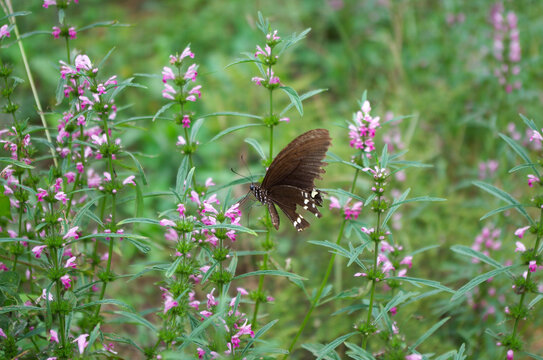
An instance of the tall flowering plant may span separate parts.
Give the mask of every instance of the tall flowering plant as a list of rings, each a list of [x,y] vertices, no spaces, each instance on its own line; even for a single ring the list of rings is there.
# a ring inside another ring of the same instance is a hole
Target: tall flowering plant
[[[526,175],[526,191],[530,193],[531,203],[522,204],[510,194],[490,184],[482,182],[474,182],[477,186],[509,204],[490,212],[485,217],[499,213],[509,209],[515,209],[523,216],[524,224],[510,233],[511,244],[515,241],[514,252],[517,259],[505,265],[497,263],[493,258],[476,254],[471,255],[491,265],[496,268],[475,278],[466,284],[455,294],[456,298],[460,297],[480,283],[501,275],[508,275],[511,285],[510,295],[505,298],[506,305],[498,310],[506,317],[506,321],[496,325],[502,330],[497,334],[492,326],[487,331],[501,350],[500,358],[512,360],[519,354],[534,358],[539,358],[528,351],[529,346],[522,340],[528,338],[529,334],[521,329],[521,322],[526,322],[526,327],[530,326],[529,319],[534,307],[541,298],[540,294],[543,288],[537,273],[542,268],[541,239],[543,232],[542,228],[543,202],[540,195],[535,192],[541,183],[541,175],[539,170],[540,160],[532,160],[532,154],[524,147],[510,137],[504,134],[499,135],[509,145],[514,152],[524,160],[525,164],[513,168],[510,172],[515,172],[528,169],[530,173]],[[537,144],[532,149],[540,149],[543,140],[542,131],[535,122],[521,115],[530,134],[529,141]],[[534,150],[535,156],[540,157],[540,150]],[[510,250],[514,247],[509,245]]]

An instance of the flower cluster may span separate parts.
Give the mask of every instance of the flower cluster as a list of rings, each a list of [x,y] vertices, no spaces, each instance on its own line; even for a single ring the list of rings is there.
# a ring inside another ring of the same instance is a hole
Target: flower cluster
[[[358,201],[352,204],[351,203],[352,198],[348,198],[346,202],[341,206],[339,199],[333,196],[330,196],[330,204],[329,206],[330,210],[335,208],[339,209],[343,208],[345,219],[347,220],[351,219],[354,220],[358,219],[358,217],[362,209],[363,205],[362,201]]]
[[[535,151],[540,151],[543,147],[542,141],[543,137],[540,132],[530,129],[526,129],[523,136],[516,128],[515,124],[511,122],[507,127],[507,131],[512,139],[516,141],[521,141],[523,146]]]
[[[0,26],[0,40],[2,40],[7,37],[11,37],[10,36],[9,26],[7,24]]]
[[[484,180],[482,179],[492,178],[495,174],[499,165],[498,161],[494,159],[491,159],[487,161],[480,162],[478,167],[479,171],[479,179]]]
[[[163,97],[173,101],[181,106],[181,112],[177,115],[175,120],[177,124],[181,125],[185,128],[189,128],[192,121],[193,114],[184,112],[184,105],[188,102],[194,102],[201,97],[201,85],[192,86],[191,83],[195,82],[198,74],[198,65],[194,63],[186,67],[186,58],[194,58],[194,54],[187,45],[180,55],[170,55],[170,64],[176,67],[175,73],[170,66],[163,67],[162,75],[162,79],[164,86],[162,93]]]
[[[370,102],[366,100],[363,103],[360,111],[353,115],[353,121],[348,125],[349,127],[350,146],[354,148],[362,150],[369,157],[369,153],[376,149],[373,139],[375,136],[376,130],[380,125],[380,117],[373,117],[370,115],[371,107]]]
[[[386,237],[391,233],[387,231],[382,231],[377,235],[374,228],[370,228],[362,227],[361,230],[371,238],[379,240],[380,248],[380,252],[377,258],[377,265],[379,266],[380,274],[375,280],[379,281],[392,276],[401,277],[405,277],[408,271],[412,266],[412,256],[408,255],[404,255],[404,248],[400,245],[392,245],[385,241]],[[368,273],[359,272],[354,275],[356,277],[367,277]],[[397,287],[399,284],[389,281],[388,286],[393,287]],[[387,289],[387,285],[385,283],[385,289]]]
[[[522,86],[520,80],[515,80],[518,76],[520,72],[521,49],[519,37],[518,22],[516,14],[510,10],[505,16],[503,5],[497,2],[492,8],[490,14],[490,20],[494,29],[493,42],[493,54],[498,64],[494,71],[494,75],[498,78],[499,83],[504,86],[505,90],[509,93],[514,89],[518,89]]]

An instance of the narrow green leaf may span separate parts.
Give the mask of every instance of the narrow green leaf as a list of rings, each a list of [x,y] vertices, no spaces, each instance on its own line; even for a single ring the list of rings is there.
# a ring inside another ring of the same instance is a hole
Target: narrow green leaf
[[[144,170],[142,166],[135,156],[130,152],[126,151],[124,151],[125,154],[129,155],[129,157],[131,157],[135,164],[140,176],[142,180],[144,185],[146,185],[148,184]]]
[[[210,229],[224,229],[233,230],[250,234],[256,236],[257,234],[255,231],[249,228],[238,225],[226,224],[215,224],[213,225],[197,226],[194,228],[199,229],[203,229],[201,228]]]
[[[160,225],[160,223],[158,220],[154,219],[147,218],[143,218],[139,217],[141,218],[127,218],[122,220],[118,222],[118,225],[122,225],[132,223],[143,223],[156,225]]]
[[[239,279],[251,276],[269,275],[270,276],[279,276],[286,277],[294,279],[303,280],[307,280],[307,279],[299,275],[292,273],[284,271],[278,270],[257,270],[259,271],[255,271],[247,273],[242,274],[234,277],[234,279]]]
[[[522,114],[519,114],[520,116],[523,120],[525,124],[533,130],[539,132],[540,130],[537,126],[534,121],[528,118]]]
[[[134,308],[130,305],[126,303],[116,299],[105,299],[101,300],[97,300],[86,303],[82,303],[82,304],[75,307],[74,306],[74,311],[79,311],[86,308],[93,307],[99,304],[106,304],[115,305],[122,308],[125,308],[133,312],[134,312]]]
[[[541,295],[538,295],[529,303],[528,308],[531,309],[542,299],[543,299],[543,295],[539,294]]]
[[[417,286],[423,285],[442,290],[451,293],[455,293],[455,291],[443,285],[439,282],[431,280],[418,278],[406,277],[389,277],[384,279],[385,280],[391,280],[406,281]]]
[[[171,107],[177,103],[172,101],[161,107],[153,117],[152,121],[154,122],[159,116]]]
[[[25,241],[31,243],[35,243],[40,244],[38,243],[43,243],[42,241],[26,239],[27,238],[0,238],[0,243],[14,242],[18,242]]]
[[[327,91],[329,89],[323,88],[319,89],[313,90],[303,94],[304,95],[299,96],[300,101],[304,101],[306,99],[323,92]],[[294,103],[291,102],[280,112],[279,117],[280,117],[294,106]]]
[[[452,245],[451,250],[459,254],[465,255],[479,260],[496,268],[502,268],[503,266],[502,264],[486,255],[469,247],[461,245]]]
[[[450,319],[450,317],[447,317],[435,324],[427,331],[413,344],[409,347],[410,351],[413,351],[422,343],[428,338],[438,329]]]
[[[352,350],[347,352],[348,355],[352,358],[359,360],[375,360],[375,359],[371,353],[367,351],[355,344],[347,342],[345,342],[345,346],[349,349]]]
[[[320,359],[329,352],[333,350],[338,346],[340,345],[346,340],[354,335],[359,334],[358,332],[352,332],[347,334],[346,334],[339,337],[334,340],[326,345],[321,349],[320,349],[316,355],[318,356],[317,359]]]
[[[242,125],[234,126],[226,129],[222,131],[207,142],[209,143],[213,142],[225,135],[238,130],[250,127],[256,127],[265,126],[262,124],[244,124]]]
[[[303,116],[303,108],[301,100],[296,91],[292,88],[288,86],[280,86],[280,89],[284,91],[289,97],[291,101],[291,102],[296,108],[300,115],[301,116]]]
[[[176,178],[176,182],[175,191],[179,194],[181,194],[181,192],[185,184],[185,181],[188,170],[189,163],[189,159],[188,156],[184,156],[182,160],[178,169]]]
[[[532,163],[532,161],[529,156],[525,149],[521,146],[515,141],[511,138],[501,133],[499,135],[516,153],[527,163]],[[531,167],[535,173],[536,173],[538,177],[540,177],[540,173],[539,172],[535,166]]]
[[[525,205],[519,204],[514,204],[512,205],[507,205],[493,210],[489,212],[482,216],[479,220],[481,221],[486,219],[501,212],[514,208],[522,207]]]
[[[537,355],[532,353],[526,352],[521,352],[522,355],[522,353],[534,359],[539,360],[543,360],[543,356]]]
[[[92,347],[98,336],[100,332],[100,323],[98,323],[94,328],[90,334],[87,346],[88,349],[92,349]]]
[[[136,182],[135,191],[136,189],[136,202],[135,217],[137,218],[141,218],[143,214],[144,206],[144,201],[143,192],[139,182]]]
[[[511,205],[517,205],[516,210],[528,220],[531,225],[535,225],[535,223],[526,211],[521,205],[513,196],[502,190],[492,185],[485,183],[481,181],[474,181],[473,184],[481,189],[486,191],[496,197],[506,202]]]
[[[496,269],[480,275],[474,278],[459,289],[457,290],[451,298],[451,301],[455,301],[480,284],[488,280],[489,279],[501,274],[510,270],[516,266],[515,265],[504,267]]]
[[[375,318],[374,321],[375,323],[384,316],[393,308],[406,301],[410,298],[419,294],[418,292],[411,292],[405,293],[401,291],[393,297],[383,308]]]
[[[256,333],[255,333],[253,338],[249,338],[249,340],[247,344],[243,350],[242,349],[241,357],[243,357],[250,348],[255,341],[266,332],[274,325],[280,320],[276,319],[261,327]]]
[[[14,166],[23,168],[28,169],[34,169],[34,166],[29,165],[21,161],[5,157],[0,157],[0,162],[7,163]]]
[[[264,161],[266,158],[266,156],[261,146],[258,142],[258,141],[252,138],[247,138],[246,137],[245,142],[251,145],[257,152]]]
[[[124,311],[116,311],[112,312],[114,313],[129,320],[146,327],[150,330],[152,331],[152,333],[156,334],[158,333],[158,329],[151,323],[147,320],[138,314],[136,313],[131,313]]]
[[[5,307],[0,307],[0,314],[2,314],[10,312],[31,311],[43,311],[46,309],[45,308],[33,306],[3,306]]]
[[[198,118],[191,127],[190,137],[190,142],[193,143],[196,141],[196,138],[199,131],[204,122],[204,118]]]
[[[181,257],[177,257],[174,262],[170,265],[166,272],[165,276],[168,278],[172,277],[180,263],[183,258]]]
[[[212,113],[199,116],[199,118],[204,118],[216,116],[236,116],[244,118],[251,118],[255,119],[262,120],[262,116],[251,114],[236,112],[214,112],[216,113]]]
[[[410,191],[409,187],[401,196],[390,205],[389,209],[385,217],[382,222],[382,226],[385,227],[388,221],[392,216],[394,212],[398,210],[399,206],[398,203],[400,203],[406,199]]]

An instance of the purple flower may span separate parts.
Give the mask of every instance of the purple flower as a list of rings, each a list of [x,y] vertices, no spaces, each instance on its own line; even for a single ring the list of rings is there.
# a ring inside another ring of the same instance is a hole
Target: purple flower
[[[7,336],[3,330],[4,329],[0,328],[0,337],[8,338],[7,337]]]
[[[184,205],[185,204],[180,203],[177,207],[177,211],[178,211],[180,216],[182,217],[186,215],[185,214],[186,209]]]
[[[79,237],[78,232],[79,228],[80,227],[76,226],[67,231],[67,232],[63,237],[63,239],[74,238],[72,239],[77,240]]]
[[[197,74],[197,70],[198,66],[196,64],[192,64],[187,70],[184,76],[184,79],[188,80],[189,79],[193,81],[195,81],[198,73]]]
[[[75,173],[73,172],[69,172],[65,174],[66,180],[67,178],[67,183],[73,183],[75,180]]]
[[[535,183],[539,183],[540,181],[540,179],[536,176],[532,174],[530,174],[526,177],[528,177],[528,183],[529,187],[533,187],[534,182]]]
[[[188,115],[184,115],[182,121],[184,129],[185,128],[189,128],[191,123],[190,116]]]
[[[67,260],[65,265],[64,268],[74,268],[74,270],[77,266],[75,262],[76,258],[74,255]]]
[[[405,360],[422,360],[422,355],[418,354],[413,354],[405,356]]]
[[[41,5],[45,8],[48,8],[49,6],[56,5],[56,0],[44,0],[43,5]]]
[[[160,225],[163,226],[176,226],[175,222],[172,221],[168,219],[164,219],[160,220]]]
[[[124,185],[131,184],[135,186],[136,186],[136,183],[134,182],[135,176],[133,175],[128,176],[125,180],[124,180],[122,184]]]
[[[75,39],[77,34],[77,33],[74,27],[70,27],[68,30],[68,34],[71,39]]]
[[[533,260],[529,262],[529,271],[531,272],[535,272],[537,269],[537,264],[535,260]]]
[[[68,198],[65,193],[61,191],[62,192],[58,192],[54,197],[56,200],[60,201],[65,205],[67,204]]]
[[[198,347],[197,349],[198,359],[203,359],[204,355],[205,355],[205,351],[201,348]]]
[[[163,67],[162,75],[163,75],[162,79],[163,83],[166,83],[168,79],[169,80],[173,80],[175,79],[175,75],[172,70],[171,68],[164,66],[166,67]]]
[[[526,251],[526,247],[525,246],[522,242],[518,241],[514,244],[516,245],[515,252],[522,252]]]
[[[507,352],[506,359],[509,360],[514,360],[514,351],[511,349],[510,348]]]
[[[39,202],[43,201],[44,197],[45,197],[49,194],[48,193],[45,189],[39,188],[38,187],[37,200]]]
[[[171,308],[176,307],[179,305],[177,301],[175,301],[171,295],[166,295],[165,297],[164,310],[164,314],[171,309]]]
[[[173,87],[168,84],[164,84],[164,88],[165,87],[162,92],[162,96],[167,99],[173,100],[175,99],[174,96],[177,92],[176,91]]]

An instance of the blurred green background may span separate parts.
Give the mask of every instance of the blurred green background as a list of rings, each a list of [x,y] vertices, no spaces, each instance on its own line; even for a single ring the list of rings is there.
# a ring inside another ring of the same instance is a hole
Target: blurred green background
[[[303,119],[292,109],[289,124],[282,124],[276,129],[275,153],[300,133],[319,126],[330,130],[333,140],[331,151],[349,160],[348,132],[342,127],[358,108],[358,102],[365,89],[372,104],[372,115],[413,115],[397,125],[409,159],[433,165],[430,169],[408,170],[406,181],[393,184],[403,192],[410,187],[412,197],[425,195],[447,198],[448,202],[412,205],[402,209],[402,227],[394,232],[394,240],[411,250],[438,243],[441,247],[415,256],[411,276],[438,280],[455,289],[466,281],[466,277],[484,270],[455,255],[449,249],[452,244],[470,245],[483,226],[493,221],[502,231],[503,250],[492,255],[502,262],[510,258],[514,246],[513,229],[524,225],[516,214],[504,214],[481,223],[478,218],[500,204],[470,183],[479,177],[479,164],[494,159],[500,162],[496,173],[486,180],[527,201],[526,173],[506,174],[518,161],[498,136],[512,122],[524,137],[525,127],[517,113],[537,119],[541,111],[543,3],[539,1],[505,1],[504,9],[517,14],[522,53],[519,89],[507,94],[492,72],[498,64],[492,55],[493,28],[488,18],[494,1],[377,0],[373,1],[326,0],[284,1],[173,1],[130,0],[118,1],[83,0],[67,9],[68,23],[78,28],[99,21],[116,20],[127,27],[96,28],[80,33],[71,46],[97,62],[115,48],[100,73],[105,77],[116,73],[121,79],[140,74],[153,74],[157,77],[137,76],[136,81],[148,87],[128,89],[116,103],[123,108],[117,118],[152,115],[164,105],[160,73],[170,54],[182,51],[189,42],[199,68],[198,83],[202,85],[202,99],[192,107],[199,115],[226,110],[263,115],[267,108],[267,93],[249,80],[258,73],[255,66],[248,64],[224,67],[264,43],[263,34],[254,26],[260,10],[282,37],[311,28],[308,37],[283,56],[275,68],[283,83],[302,93],[322,87],[329,90],[305,102]],[[408,342],[416,339],[442,317],[453,313],[453,319],[418,349],[422,352],[444,353],[465,342],[472,346],[483,340],[477,337],[486,326],[496,327],[496,316],[484,320],[481,314],[470,310],[466,303],[448,304],[448,296],[438,295],[409,306],[396,319]],[[253,172],[263,172],[255,151],[242,140],[249,136],[267,143],[267,131],[249,129],[228,135],[210,145],[205,143],[226,127],[249,122],[246,118],[208,117],[199,137],[202,145],[196,153],[197,177],[201,182],[211,175],[219,186],[237,178],[228,168],[247,172],[240,158],[243,153],[248,158]],[[141,158],[150,182],[147,191],[163,191],[173,186],[181,157],[174,145],[181,130],[171,122],[139,121],[122,136],[124,145],[149,156]],[[309,289],[319,282],[330,255],[306,240],[335,240],[342,215],[324,210],[325,216],[300,235],[284,223],[278,234],[277,262],[283,266],[286,258],[292,258],[292,271],[309,278]],[[64,44],[48,35],[36,35],[23,40],[39,89],[44,109],[54,109],[59,60],[66,60]],[[277,345],[285,347],[309,305],[300,290],[283,279],[269,279],[266,284],[277,301],[265,307],[266,319],[281,318],[268,337]],[[330,316],[338,305],[320,307],[302,342],[327,342],[352,330],[353,316]],[[33,14],[18,18],[21,33],[50,29],[57,24],[55,8],[43,9],[40,1],[16,0],[15,11],[28,10]],[[160,303],[160,295],[149,277],[135,294],[117,283],[119,297],[131,297],[140,310]],[[350,169],[330,164],[321,188],[348,187],[353,175]],[[34,106],[25,84],[18,88],[24,114],[37,122]],[[131,265],[149,260],[129,248],[119,260],[128,272],[135,272]],[[151,261],[166,257],[161,232],[150,228],[147,235],[156,240],[157,248],[150,255]],[[350,268],[336,274],[333,282],[347,288],[359,283],[351,277],[359,269]],[[146,201],[147,216],[154,216],[175,204],[154,198]],[[243,236],[233,247],[240,250],[257,248],[256,239]],[[241,259],[238,271],[254,270],[256,259]],[[16,47],[1,50],[17,64],[21,64]],[[383,148],[382,136],[392,130],[388,125],[377,131],[377,148]],[[369,180],[361,179],[357,190],[363,197],[369,193]],[[262,208],[252,208],[250,226],[256,225]],[[134,340],[145,343],[145,329],[135,330]],[[542,329],[526,328],[532,339],[541,338]],[[543,345],[532,340],[529,349],[535,353],[543,351]],[[487,338],[481,348],[491,352],[494,343]],[[256,289],[256,280],[242,284],[249,289]],[[25,79],[22,66],[16,66],[16,75]],[[278,104],[288,104],[287,96],[278,96]],[[297,358],[305,358],[308,353],[298,349]],[[233,192],[239,196],[246,190],[238,186]],[[509,301],[517,300],[513,294],[506,294]],[[58,115],[50,115],[52,127]]]

